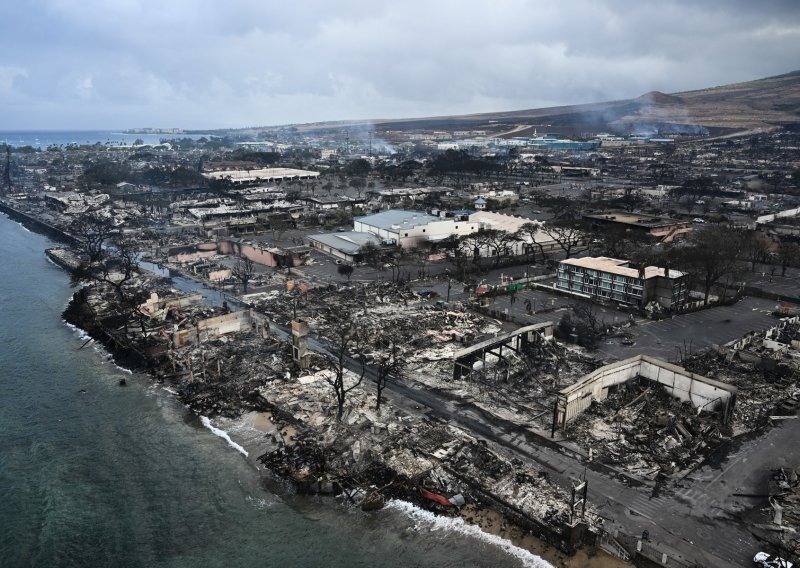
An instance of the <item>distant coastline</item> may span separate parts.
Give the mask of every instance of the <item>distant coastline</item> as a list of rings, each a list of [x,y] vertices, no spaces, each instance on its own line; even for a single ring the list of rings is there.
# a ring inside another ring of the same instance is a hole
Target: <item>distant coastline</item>
[[[125,130],[6,130],[0,132],[0,144],[8,144],[14,147],[29,146],[43,150],[51,146],[67,146],[72,144],[83,145],[132,145],[138,140],[145,144],[159,144],[162,139],[179,138],[199,139],[204,133],[197,132],[176,134],[158,133],[135,133]]]
[[[144,128],[139,128],[127,129],[122,131],[123,134],[137,134],[174,135],[186,134],[186,131],[180,128],[154,128],[146,127]]]

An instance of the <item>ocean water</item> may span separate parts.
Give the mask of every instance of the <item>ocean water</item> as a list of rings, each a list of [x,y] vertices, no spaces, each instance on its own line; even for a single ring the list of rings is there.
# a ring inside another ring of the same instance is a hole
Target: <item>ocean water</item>
[[[329,499],[296,496],[279,484],[267,480],[245,456],[186,410],[171,394],[144,377],[116,367],[105,352],[85,340],[80,331],[65,325],[60,315],[71,294],[67,276],[43,256],[49,242],[0,214],[0,264],[3,268],[0,283],[0,557],[0,567],[264,567],[321,566],[339,567],[422,566],[550,566],[537,558],[458,521],[441,519],[397,501],[378,513],[367,514]],[[121,377],[127,378],[128,387],[118,386]]]
[[[139,138],[146,144],[157,144],[163,139],[189,138],[194,139],[199,139],[202,135],[171,134],[129,134],[118,131],[0,131],[0,143],[6,143],[16,147],[27,146],[44,149],[51,145],[64,146],[71,144],[90,145],[98,143],[116,145],[124,143],[130,145]]]

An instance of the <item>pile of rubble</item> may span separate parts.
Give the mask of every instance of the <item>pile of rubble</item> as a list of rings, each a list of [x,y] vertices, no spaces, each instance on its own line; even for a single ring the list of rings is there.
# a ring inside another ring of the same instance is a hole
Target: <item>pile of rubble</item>
[[[552,411],[556,393],[562,388],[573,383],[599,366],[599,362],[576,349],[571,349],[555,341],[549,341],[531,345],[519,353],[509,350],[504,351],[502,361],[495,355],[487,355],[485,365],[485,375],[476,372],[472,378],[453,379],[453,358],[444,359],[436,366],[426,363],[411,365],[407,373],[407,377],[429,389],[465,405],[470,405],[491,416],[522,426],[549,430],[552,422]]]
[[[405,413],[390,404],[384,406],[379,416],[374,409],[374,395],[367,387],[354,390],[348,400],[348,410],[341,422],[335,421],[335,402],[326,383],[318,376],[326,370],[318,370],[311,374],[284,382],[271,382],[260,390],[282,437],[259,460],[271,469],[294,480],[300,487],[313,492],[342,492],[356,500],[371,496],[368,502],[372,507],[378,493],[381,499],[402,498],[446,514],[456,514],[459,507],[466,502],[500,504],[560,535],[570,520],[570,495],[548,479],[546,475],[516,460],[510,460],[458,429]],[[596,529],[602,522],[590,505],[584,518],[591,529]]]
[[[681,401],[669,395],[661,386],[646,380],[632,380],[619,386],[600,404],[594,404],[568,426],[565,434],[589,452],[594,461],[622,467],[630,473],[653,480],[658,474],[669,475],[694,468],[731,435],[730,429],[723,425],[717,413],[698,413],[691,403]]]
[[[761,510],[761,522],[754,524],[753,531],[758,537],[772,544],[776,548],[789,554],[782,555],[796,558],[800,556],[800,480],[798,476],[799,470],[795,468],[781,468],[771,472],[771,478],[769,482],[769,506]]]
[[[429,479],[448,493],[456,492],[465,494],[474,502],[481,502],[481,495],[490,495],[496,500],[547,526],[554,527],[564,526],[571,521],[570,496],[566,491],[551,482],[546,474],[525,465],[518,459],[509,460],[490,450],[482,443],[473,441],[464,445],[450,457],[442,461],[429,475]],[[591,505],[587,510],[587,518],[590,525],[596,528],[601,522]]]
[[[710,350],[691,356],[685,362],[686,368],[693,371],[737,387],[738,391],[733,420],[734,435],[738,435],[769,426],[771,422],[782,417],[794,415],[800,406],[800,345],[790,338],[798,333],[798,325],[794,324],[784,329],[784,337],[789,340],[786,344],[763,336],[765,334],[752,335],[716,351]]]
[[[731,420],[725,426],[719,414],[706,411],[700,413],[688,403],[683,403],[672,397],[661,387],[646,380],[631,381],[610,392],[608,399],[599,404],[595,403],[570,425],[565,433],[571,439],[576,441],[598,461],[622,467],[631,473],[650,478],[693,469],[727,441],[739,435],[753,433],[789,416],[794,416],[800,405],[800,321],[784,320],[774,328],[764,332],[751,334],[720,348],[707,350],[691,355],[682,362],[687,370],[736,387],[737,392]]]
[[[446,376],[450,374],[449,364],[455,351],[480,336],[496,333],[501,328],[495,322],[455,306],[445,310],[420,300],[419,296],[405,286],[387,282],[341,287],[313,288],[302,291],[297,287],[290,291],[273,292],[253,300],[253,306],[280,326],[288,326],[292,320],[301,315],[312,331],[324,338],[336,334],[331,332],[340,326],[343,314],[357,319],[365,325],[391,331],[392,335],[401,339],[401,355],[408,370],[424,365],[430,372],[437,372]]]
[[[269,383],[285,381],[285,370],[292,365],[291,350],[289,343],[271,338],[256,337],[246,333],[234,333],[199,344],[170,350],[168,354],[170,367],[173,371],[173,383],[180,376],[178,382],[180,399],[199,414],[211,417],[220,415],[232,418],[250,410],[263,410],[260,392]]]
[[[291,479],[300,490],[343,495],[366,508],[378,508],[389,498],[401,498],[454,516],[466,502],[496,506],[519,518],[564,547],[572,547],[569,524],[574,515],[570,508],[570,495],[539,472],[517,460],[511,460],[457,428],[433,422],[420,413],[408,414],[385,399],[380,411],[375,408],[376,394],[371,380],[349,391],[341,420],[337,420],[337,399],[325,375],[331,372],[328,361],[316,353],[309,357],[309,368],[300,370],[291,359],[291,342],[270,337],[252,310],[230,313],[205,306],[194,297],[172,295],[162,286],[161,295],[153,294],[134,311],[120,328],[134,349],[148,347],[155,376],[173,385],[184,402],[203,416],[236,417],[246,412],[264,413],[274,424],[263,441],[266,450],[259,460],[279,477]],[[481,318],[413,307],[425,325],[450,330],[454,325],[486,322]],[[95,287],[85,294],[97,314],[108,308],[104,287]],[[377,299],[366,308],[378,318],[393,314],[397,303]],[[316,323],[324,331],[334,312],[318,306]],[[590,506],[584,519],[590,530],[598,528],[601,521]],[[358,379],[351,371],[345,370],[348,385]],[[433,343],[439,340],[423,332],[418,336]],[[414,325],[401,322],[399,314],[389,325]],[[397,298],[390,289],[379,296]],[[218,327],[209,326],[209,321],[222,322]]]

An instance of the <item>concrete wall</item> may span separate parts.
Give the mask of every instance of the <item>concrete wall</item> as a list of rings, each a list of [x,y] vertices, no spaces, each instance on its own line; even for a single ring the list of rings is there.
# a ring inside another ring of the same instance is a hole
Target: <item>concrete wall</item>
[[[250,310],[245,310],[237,312],[229,313],[199,321],[194,328],[189,328],[176,331],[173,335],[173,343],[175,347],[180,347],[195,344],[220,336],[230,333],[239,332],[250,332],[253,328],[253,323]]]
[[[796,216],[800,215],[800,208],[793,208],[795,209],[786,210],[773,214],[761,216],[756,219],[756,223],[759,224],[768,223],[773,221],[778,218],[783,218]]]
[[[219,241],[217,250],[221,254],[234,255],[249,259],[258,264],[275,268],[279,266],[279,262],[274,254],[268,250],[255,247],[251,245],[225,240],[227,241]]]
[[[745,349],[753,343],[754,338],[760,338],[771,339],[779,334],[781,330],[785,329],[788,326],[800,323],[800,315],[787,318],[782,318],[778,324],[760,333],[756,334],[754,333],[746,335],[739,339],[725,344],[725,347],[729,347],[736,350],[741,350]]]
[[[168,309],[172,307],[182,308],[203,303],[204,300],[202,294],[196,293],[178,297],[166,298],[160,298],[157,293],[151,293],[150,297],[145,303],[141,304],[139,308],[142,312],[156,316],[157,312],[161,312],[161,319],[165,317]]]
[[[688,401],[699,410],[707,410],[722,409],[725,423],[729,419],[733,409],[737,388],[688,371],[680,367],[652,358],[640,355],[602,367],[587,375],[575,384],[560,391],[558,396],[554,427],[563,427],[590,406],[593,400],[602,401],[608,396],[609,388],[626,382],[631,379],[641,377],[662,385],[670,395],[683,401]]]
[[[204,258],[209,258],[219,254],[240,256],[249,259],[258,264],[275,268],[281,266],[282,258],[269,250],[231,240],[222,240],[215,243],[203,243],[196,245],[184,247],[179,247],[169,250],[168,257],[170,261],[179,262],[188,262]],[[300,266],[303,262],[299,257],[293,257],[291,266]]]
[[[229,269],[222,269],[224,270],[213,271],[209,272],[208,276],[208,280],[212,282],[219,282],[224,281],[232,277],[232,271]]]

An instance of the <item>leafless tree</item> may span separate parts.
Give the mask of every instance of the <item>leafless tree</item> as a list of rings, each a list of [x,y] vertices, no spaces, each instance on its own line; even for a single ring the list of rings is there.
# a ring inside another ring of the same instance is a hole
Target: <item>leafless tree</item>
[[[755,267],[757,263],[761,263],[766,261],[770,247],[770,242],[767,236],[763,233],[756,231],[752,231],[743,238],[743,254],[745,258],[750,264],[751,271],[755,271]]]
[[[406,253],[401,247],[387,252],[387,253],[382,256],[382,261],[384,264],[388,264],[392,272],[392,281],[395,282],[400,280],[401,270],[403,261],[406,259]]]
[[[698,276],[704,286],[704,304],[707,304],[711,289],[724,276],[736,270],[738,260],[744,247],[741,233],[731,228],[720,225],[713,225],[701,231],[693,232],[688,245],[676,251],[677,255],[677,262]]]
[[[110,285],[116,293],[118,300],[123,304],[126,299],[126,284],[134,277],[138,270],[138,255],[133,242],[120,237],[113,240],[108,248],[104,250],[103,257],[93,262],[84,262],[73,272],[72,277],[74,284],[83,281],[92,281]]]
[[[328,338],[331,343],[332,358],[328,359],[328,368],[329,374],[321,374],[333,390],[337,405],[337,420],[341,421],[344,411],[344,407],[348,394],[362,383],[367,370],[364,349],[366,345],[363,328],[358,321],[354,320],[353,314],[340,313],[336,317],[333,328],[329,330]],[[357,359],[360,363],[360,372],[354,380],[346,381],[346,375],[347,365],[351,352],[356,353]]]
[[[244,257],[238,257],[233,267],[231,272],[234,277],[242,283],[243,293],[247,293],[249,283],[252,279],[254,272],[254,263],[251,259]]]
[[[372,363],[375,369],[376,385],[376,410],[380,412],[384,390],[393,376],[397,374],[404,364],[401,355],[401,346],[411,338],[399,328],[380,327],[370,338],[376,349]]]
[[[562,220],[546,224],[543,231],[553,239],[565,253],[566,258],[570,258],[571,254],[582,251],[586,248],[587,233],[583,223],[577,221],[567,220]]]
[[[785,276],[787,267],[792,263],[796,263],[800,261],[800,245],[789,242],[782,242],[778,248],[778,254],[781,265],[781,276]]]
[[[105,245],[117,231],[114,226],[110,218],[105,217],[96,212],[87,212],[79,215],[73,220],[69,227],[70,232],[78,239],[78,251],[88,257],[88,263],[94,263],[98,261],[102,258]]]
[[[427,266],[430,264],[430,257],[432,252],[433,246],[430,241],[422,241],[409,251],[409,255],[414,259],[420,267],[420,277],[425,278]]]
[[[573,305],[571,312],[565,313],[562,317],[555,331],[557,338],[564,340],[571,340],[573,332],[577,337],[578,344],[588,348],[594,348],[606,332],[606,325],[604,321],[600,320],[597,314],[597,310],[594,305],[584,302],[580,302]]]

